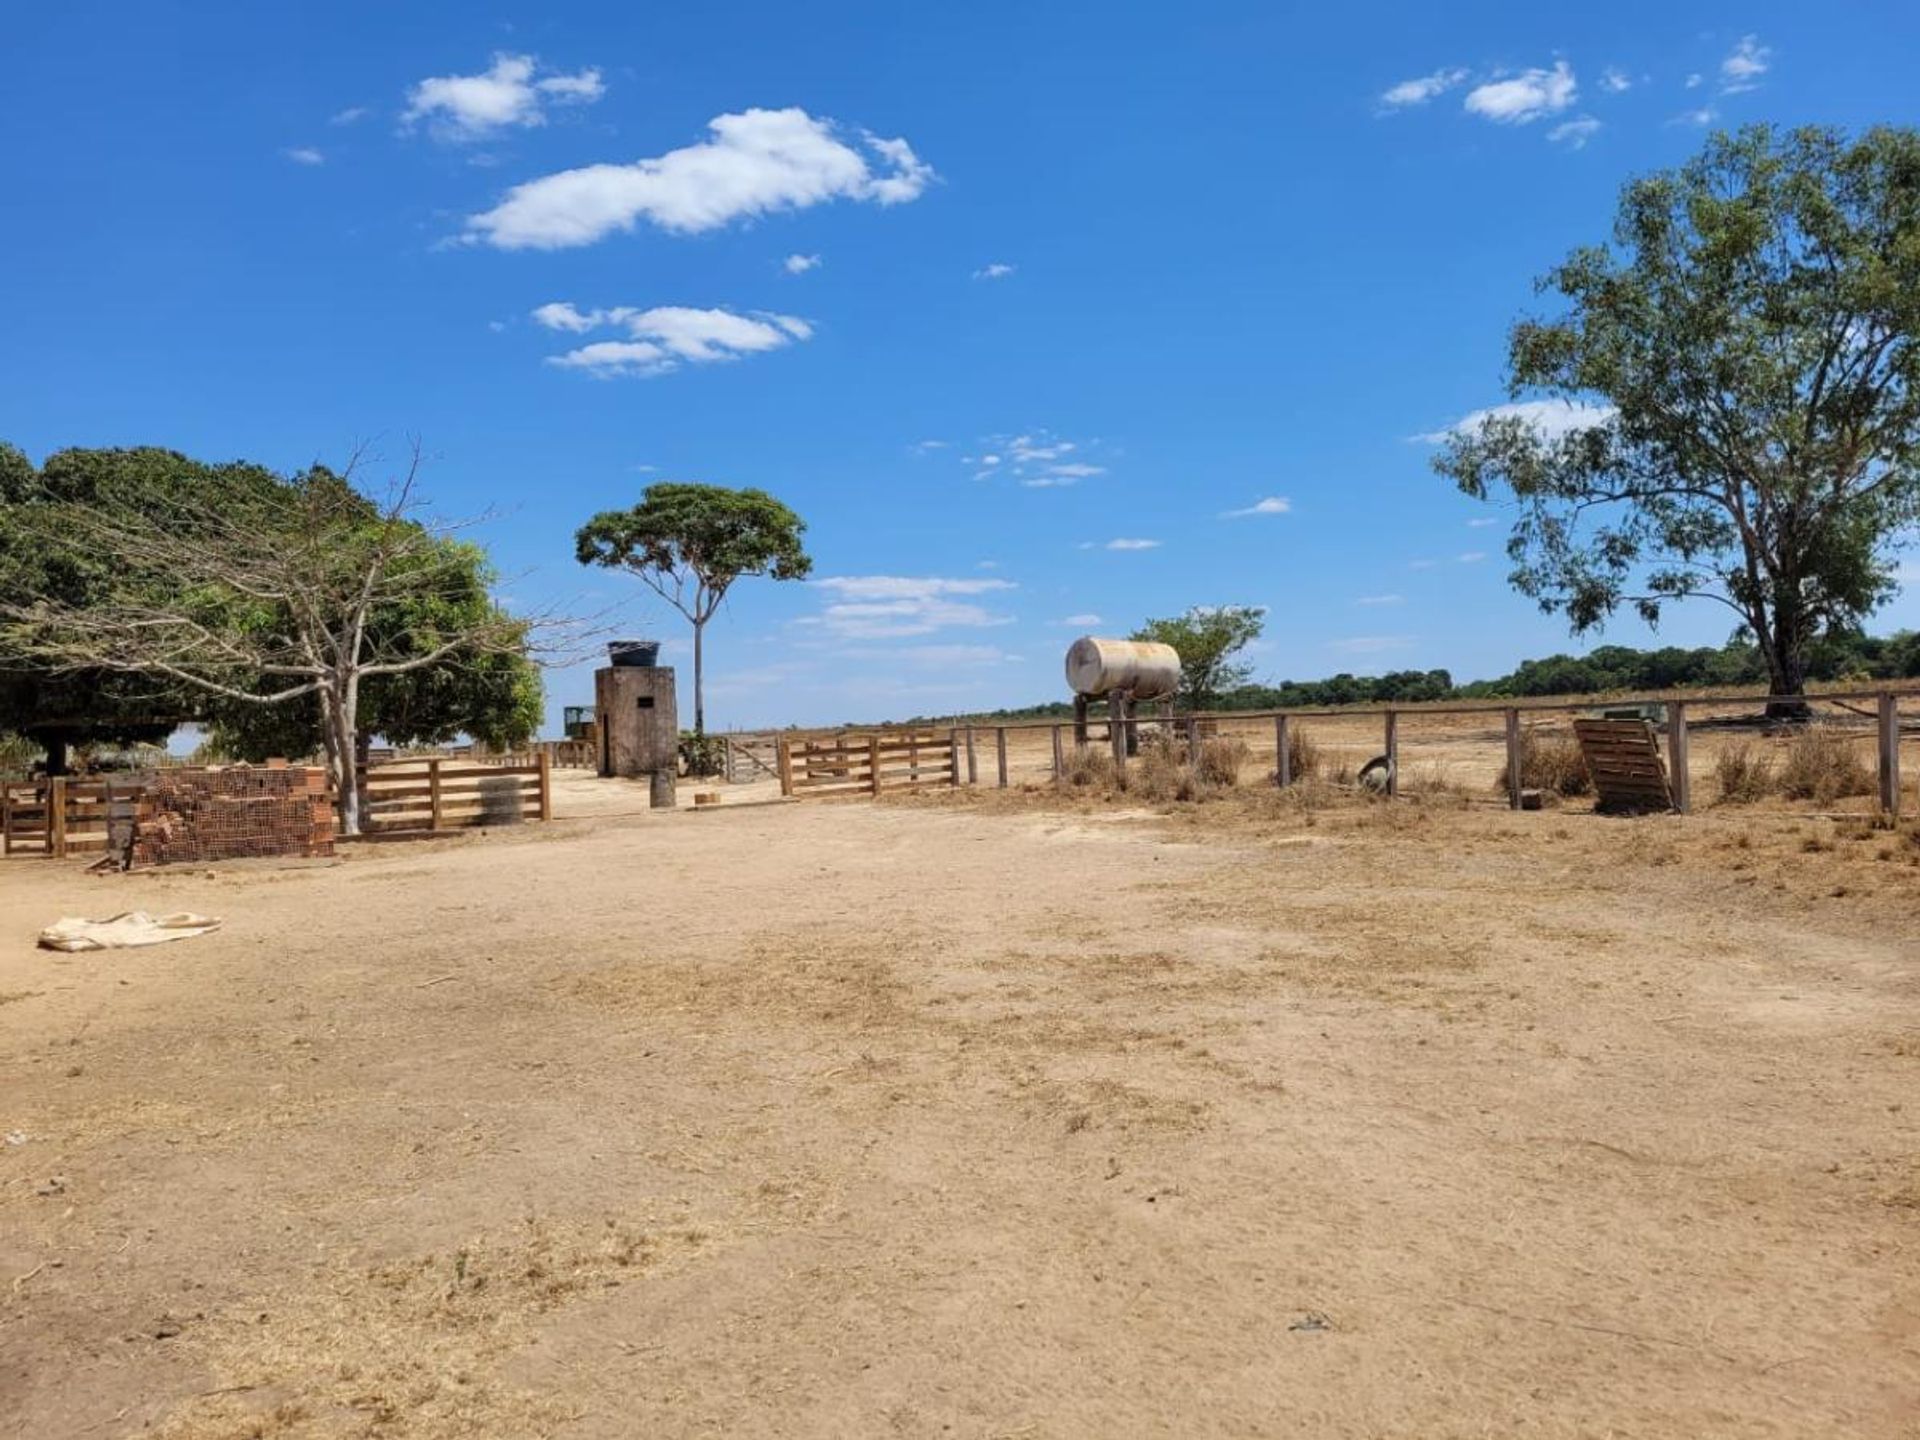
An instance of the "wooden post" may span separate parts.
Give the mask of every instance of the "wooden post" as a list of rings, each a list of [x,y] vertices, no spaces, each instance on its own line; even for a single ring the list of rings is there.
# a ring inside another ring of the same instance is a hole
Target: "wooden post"
[[[550,821],[552,817],[551,757],[547,751],[542,751],[538,758],[538,819],[543,822]]]
[[[1005,789],[1009,787],[1009,775],[1007,730],[1005,726],[998,726],[996,732],[997,778],[998,788]]]
[[[1508,708],[1505,713],[1505,726],[1509,808],[1518,811],[1522,806],[1523,767],[1523,750],[1520,714],[1517,708]]]
[[[731,737],[723,734],[721,738],[723,757],[723,778],[728,783],[734,783],[735,779],[733,751]]]
[[[1052,728],[1052,747],[1053,779],[1056,784],[1064,783],[1064,760],[1063,727],[1056,723]]]
[[[430,794],[430,830],[437,831],[442,828],[443,818],[443,807],[440,768],[442,763],[439,757],[428,760],[428,775]]]
[[[1127,753],[1125,703],[1119,692],[1115,691],[1109,697],[1109,738],[1117,771],[1124,771]]]
[[[880,753],[881,741],[878,733],[869,734],[868,745],[869,781],[871,793],[877,797],[881,792],[881,757]]]
[[[1399,779],[1397,737],[1397,712],[1390,708],[1385,711],[1385,752],[1387,763],[1387,785],[1386,792],[1389,797],[1397,797],[1399,790]]]
[[[0,855],[11,854],[12,826],[12,789],[9,783],[0,780]]]
[[[48,852],[55,858],[65,858],[67,853],[66,806],[67,778],[55,776],[50,782],[46,819]]]
[[[1191,766],[1198,768],[1201,754],[1201,742],[1200,723],[1197,717],[1189,716],[1187,720],[1188,759]]]
[[[1276,759],[1275,780],[1277,786],[1284,788],[1292,783],[1289,724],[1289,716],[1280,715],[1275,718]]]
[[[1896,696],[1890,692],[1883,692],[1878,698],[1878,773],[1881,810],[1890,818],[1898,816],[1900,805],[1899,721]]]
[[[1668,760],[1670,788],[1675,809],[1682,814],[1690,813],[1690,781],[1688,761],[1688,737],[1684,702],[1668,702]]]
[[[787,738],[781,737],[776,741],[777,751],[778,773],[781,795],[789,798],[794,794],[792,764],[791,743]]]
[[[977,786],[977,754],[975,726],[969,725],[965,727],[966,783],[970,786]]]

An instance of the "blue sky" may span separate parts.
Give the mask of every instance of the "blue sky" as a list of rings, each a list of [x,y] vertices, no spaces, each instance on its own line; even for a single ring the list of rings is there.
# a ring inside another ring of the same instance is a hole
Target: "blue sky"
[[[1,434],[38,458],[61,446],[147,443],[293,468],[375,437],[394,455],[417,433],[433,458],[426,489],[443,513],[499,512],[483,529],[517,600],[587,609],[631,599],[629,628],[681,639],[685,628],[624,577],[587,574],[570,559],[578,523],[668,477],[768,488],[808,518],[817,584],[743,583],[709,631],[709,718],[715,725],[834,721],[1063,698],[1060,655],[1083,628],[1110,634],[1199,602],[1270,606],[1269,635],[1254,658],[1262,678],[1439,665],[1471,679],[1572,642],[1506,586],[1499,512],[1462,500],[1430,472],[1427,435],[1503,398],[1504,331],[1532,303],[1531,280],[1572,246],[1604,238],[1622,180],[1685,159],[1711,124],[1916,122],[1920,11],[1892,6],[1701,5],[1280,7],[1271,5],[887,7],[146,3],[15,7],[2,22],[10,101],[0,110]],[[1662,641],[1717,643],[1727,623],[1707,604],[1669,619]],[[552,706],[591,699],[584,672],[553,677]],[[1920,625],[1920,606],[1903,597],[1881,623]],[[1645,644],[1646,630],[1623,618],[1603,639]]]

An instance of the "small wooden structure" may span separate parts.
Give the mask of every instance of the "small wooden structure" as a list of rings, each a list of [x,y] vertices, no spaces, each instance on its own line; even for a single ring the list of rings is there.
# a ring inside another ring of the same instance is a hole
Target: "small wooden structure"
[[[1663,811],[1679,808],[1654,726],[1645,719],[1576,718],[1572,724],[1597,795],[1596,809],[1617,812]]]
[[[779,743],[779,769],[782,795],[805,799],[880,794],[959,784],[962,771],[962,731],[920,730],[839,734],[815,738],[782,738]]]

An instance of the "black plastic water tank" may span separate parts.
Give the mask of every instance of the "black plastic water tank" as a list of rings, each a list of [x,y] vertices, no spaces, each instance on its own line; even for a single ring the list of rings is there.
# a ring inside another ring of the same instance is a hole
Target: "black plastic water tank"
[[[626,639],[610,641],[607,646],[611,664],[615,666],[651,668],[656,665],[661,642],[653,640]]]

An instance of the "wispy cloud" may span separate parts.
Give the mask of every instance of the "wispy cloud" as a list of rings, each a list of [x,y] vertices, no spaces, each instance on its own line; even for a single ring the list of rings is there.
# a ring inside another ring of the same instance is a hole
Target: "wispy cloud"
[[[599,378],[661,375],[685,363],[701,364],[735,359],[780,348],[811,337],[811,325],[797,317],[762,312],[746,316],[725,310],[684,307],[618,307],[582,311],[563,301],[537,307],[530,318],[547,329],[578,335],[609,327],[626,332],[627,339],[594,342],[547,359],[549,365],[582,370]]]
[[[1709,105],[1681,112],[1673,117],[1667,124],[1675,126],[1688,125],[1704,128],[1713,124],[1718,118],[1718,111]]]
[[[1081,481],[1107,473],[1107,467],[1082,457],[1086,448],[1082,442],[1064,440],[1044,429],[1020,434],[986,436],[976,442],[974,452],[959,457],[960,463],[972,469],[975,480],[987,480],[1006,475],[1024,487],[1038,489],[1069,487]]]
[[[549,107],[589,104],[605,94],[599,70],[591,68],[570,74],[549,72],[541,76],[539,63],[534,56],[497,53],[489,70],[480,74],[431,77],[416,83],[408,92],[408,104],[401,117],[403,128],[423,123],[437,139],[459,143],[483,139],[509,128],[532,128],[546,124]]]
[[[645,222],[674,233],[697,234],[773,212],[803,209],[837,199],[889,206],[915,200],[936,177],[905,141],[857,132],[858,149],[843,138],[837,124],[795,108],[723,114],[709,122],[710,139],[627,164],[596,164],[551,174],[513,187],[496,207],[467,219],[466,238],[502,249],[559,249],[586,245]]]
[[[1576,77],[1567,61],[1556,61],[1552,69],[1533,68],[1508,77],[1487,82],[1469,91],[1464,103],[1467,111],[1497,123],[1524,124],[1564,111],[1578,98]]]
[[[1703,83],[1704,76],[1696,72],[1686,75],[1683,84],[1683,88],[1690,90],[1697,88]]]
[[[1474,517],[1466,521],[1467,528],[1483,528],[1495,526],[1500,523],[1497,517]]]
[[[914,453],[923,455],[949,448],[949,442],[943,439],[925,439],[915,443],[911,448]]]
[[[986,577],[950,578],[872,575],[827,577],[810,583],[835,598],[818,615],[804,617],[795,624],[821,629],[836,636],[857,639],[901,638],[929,634],[945,628],[984,628],[1012,623],[1011,617],[993,613],[979,603],[977,597],[1014,590],[1013,581]]]
[[[1377,654],[1406,648],[1412,644],[1414,637],[1407,635],[1369,635],[1338,639],[1327,642],[1327,648],[1338,653],[1356,655]]]
[[[1565,144],[1570,149],[1581,149],[1602,127],[1602,122],[1591,116],[1584,115],[1552,127],[1547,133],[1548,141]]]
[[[818,268],[822,262],[822,257],[817,254],[805,254],[795,253],[787,256],[783,262],[783,268],[789,275],[800,275]]]
[[[329,118],[328,124],[335,126],[346,126],[354,124],[367,117],[371,112],[367,106],[351,106],[334,112]]]
[[[1616,94],[1623,93],[1633,88],[1634,80],[1618,67],[1607,67],[1602,73],[1599,84],[1606,93]]]
[[[1116,538],[1105,542],[1103,548],[1109,551],[1122,552],[1144,551],[1158,548],[1164,543],[1156,539],[1130,538]]]
[[[997,280],[1011,276],[1016,272],[1017,266],[1002,262],[993,262],[975,270],[971,277],[976,280]]]
[[[1082,629],[1089,629],[1102,624],[1102,616],[1091,612],[1069,615],[1051,623],[1056,627]]]
[[[1614,407],[1557,399],[1545,399],[1510,403],[1473,411],[1442,430],[1422,433],[1411,437],[1415,441],[1433,444],[1443,443],[1453,435],[1474,433],[1489,419],[1517,419],[1527,424],[1545,439],[1556,440],[1568,434],[1607,423],[1617,412]]]
[[[1423,76],[1401,81],[1381,93],[1378,99],[1382,112],[1390,112],[1424,104],[1464,82],[1469,74],[1465,68],[1447,67]]]
[[[1735,94],[1755,89],[1770,68],[1771,49],[1760,43],[1757,36],[1749,34],[1741,38],[1731,53],[1720,64],[1721,94]]]
[[[325,154],[317,148],[308,146],[286,148],[282,153],[289,160],[299,165],[313,167],[325,164]]]
[[[1461,564],[1476,564],[1484,561],[1487,557],[1487,552],[1481,551],[1469,551],[1461,553],[1455,557],[1457,562]]]
[[[1236,518],[1285,514],[1291,511],[1291,501],[1284,497],[1265,497],[1246,507],[1221,512],[1220,518]]]
[[[1398,605],[1403,603],[1404,597],[1396,593],[1379,594],[1357,597],[1354,603],[1359,606],[1376,607]]]

